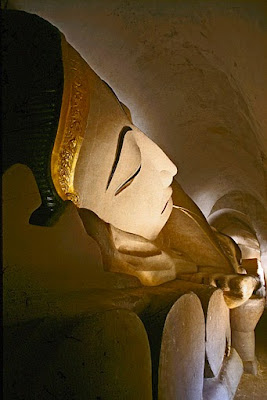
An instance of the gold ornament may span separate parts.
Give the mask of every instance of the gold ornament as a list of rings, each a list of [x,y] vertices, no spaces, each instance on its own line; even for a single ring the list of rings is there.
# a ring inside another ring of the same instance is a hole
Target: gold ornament
[[[70,46],[62,34],[62,56],[64,71],[64,85],[61,110],[58,128],[51,159],[51,173],[54,185],[60,197],[64,200],[70,200],[78,206],[79,204],[79,195],[75,192],[74,185],[74,174],[86,127],[89,110],[89,99],[90,79],[88,73],[88,65],[76,51]]]

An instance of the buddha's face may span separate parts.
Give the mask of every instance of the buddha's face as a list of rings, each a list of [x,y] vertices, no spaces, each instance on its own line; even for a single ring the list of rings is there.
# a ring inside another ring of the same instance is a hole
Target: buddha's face
[[[118,100],[112,91],[99,78],[95,78],[90,97],[90,109],[86,132],[75,171],[74,186],[79,195],[79,207],[91,210],[103,220],[124,231],[138,235],[150,240],[155,239],[167,221],[172,210],[172,193],[171,184],[174,176],[177,172],[177,168],[157,145],[147,137],[136,127],[132,125]]]

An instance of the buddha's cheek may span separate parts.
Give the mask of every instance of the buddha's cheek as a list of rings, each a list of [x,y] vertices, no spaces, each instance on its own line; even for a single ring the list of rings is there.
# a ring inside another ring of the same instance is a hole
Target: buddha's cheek
[[[149,200],[146,193],[137,193],[131,188],[128,192],[122,193],[116,196],[105,205],[105,214],[103,219],[107,222],[120,229],[127,232],[142,236],[150,240],[156,237],[166,222],[167,212],[164,217],[161,213],[161,203],[155,195]]]

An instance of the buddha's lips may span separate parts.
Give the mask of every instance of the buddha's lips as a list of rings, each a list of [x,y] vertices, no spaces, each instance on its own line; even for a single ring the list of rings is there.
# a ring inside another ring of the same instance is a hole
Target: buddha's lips
[[[162,214],[163,214],[168,204],[170,199],[166,202],[166,203],[161,213]]]
[[[167,204],[168,206],[170,199],[171,201],[172,196],[172,192],[171,190],[171,194],[165,204],[162,211],[161,210],[161,214],[163,214],[167,207]]]
[[[169,186],[166,188],[166,192],[164,197],[166,198],[164,199],[163,200],[163,204],[164,206],[161,212],[161,214],[163,214],[172,196],[172,193],[173,191],[171,186]]]
[[[163,214],[165,210],[166,209],[169,202],[171,198],[172,194],[173,191],[171,187],[168,187],[168,191],[167,196],[168,194],[167,201],[165,200],[166,202],[161,212],[161,214]]]

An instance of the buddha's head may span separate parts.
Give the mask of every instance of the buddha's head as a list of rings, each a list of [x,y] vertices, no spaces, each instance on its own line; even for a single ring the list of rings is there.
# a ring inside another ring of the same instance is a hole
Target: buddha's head
[[[128,109],[119,101],[114,93],[67,42],[63,35],[49,23],[34,15],[17,12],[13,12],[10,24],[12,30],[16,25],[21,33],[24,26],[27,33],[30,26],[34,31],[28,36],[36,41],[26,55],[27,70],[23,79],[29,82],[26,88],[28,103],[26,109],[28,115],[24,135],[34,140],[34,151],[26,153],[29,164],[35,175],[42,199],[42,205],[32,217],[30,222],[48,226],[47,221],[57,209],[59,204],[69,200],[75,203],[77,207],[90,210],[104,221],[123,231],[135,234],[150,240],[155,239],[167,221],[172,210],[172,190],[170,185],[177,170],[175,166],[158,146],[136,127],[132,123]],[[18,52],[23,45],[27,48],[27,43],[17,43],[25,40],[21,34],[18,40],[13,43]],[[33,123],[36,128],[32,129],[31,122],[31,114]],[[32,83],[33,75],[38,84]],[[9,62],[16,65],[11,56]],[[40,81],[43,88],[38,92]],[[41,120],[41,124],[37,125],[36,119]],[[42,76],[38,80],[39,68]],[[46,48],[38,50],[38,45]],[[7,122],[12,126],[12,118]],[[39,54],[34,57],[33,51]],[[25,121],[24,114],[21,118]]]
[[[172,190],[170,185],[177,170],[175,166],[158,146],[136,127],[132,124],[130,115],[125,106],[121,104],[112,90],[90,68],[73,48],[66,43],[62,44],[65,73],[70,81],[64,86],[63,104],[60,118],[64,118],[63,127],[59,129],[58,133],[61,143],[57,139],[53,152],[52,163],[54,184],[62,198],[68,197],[75,202],[78,207],[93,211],[99,218],[121,230],[141,236],[151,240],[155,239],[169,218],[172,208]],[[60,173],[61,166],[66,160],[59,155],[75,141],[69,173],[69,181],[62,184]],[[74,127],[73,133],[68,136],[71,123]],[[76,65],[76,71],[71,71],[71,64]],[[67,108],[64,104],[66,100],[69,105]],[[75,107],[75,95],[78,99]],[[75,132],[75,123],[78,128]]]

